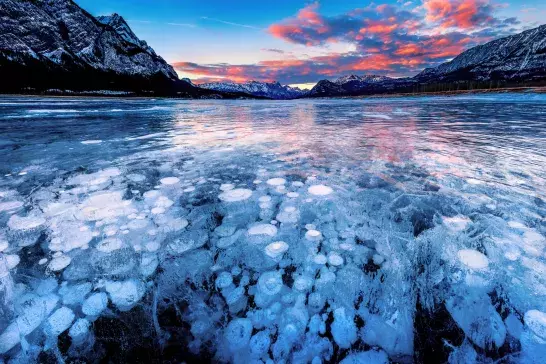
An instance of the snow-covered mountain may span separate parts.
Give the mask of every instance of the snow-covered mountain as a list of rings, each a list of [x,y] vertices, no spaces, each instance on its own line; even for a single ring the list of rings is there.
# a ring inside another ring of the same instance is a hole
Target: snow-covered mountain
[[[442,64],[435,68],[426,69],[415,77],[419,82],[436,82],[470,80],[480,81],[499,80],[523,80],[546,79],[546,24],[542,26],[514,35],[492,41],[472,48],[462,53],[451,61]]]
[[[211,94],[188,83],[180,81],[174,69],[150,47],[136,36],[122,17],[116,14],[96,18],[81,8],[73,0],[0,0],[0,80],[0,91],[17,92],[23,90],[38,91],[50,89],[75,90],[108,90],[153,91],[160,93],[185,96],[197,96]]]
[[[237,92],[244,93],[259,97],[264,97],[274,99],[292,99],[304,96],[307,91],[281,84],[277,82],[267,83],[265,82],[251,81],[244,83],[222,82],[206,83],[200,84],[199,87],[210,90],[229,92]]]
[[[347,76],[343,76],[335,80],[334,83],[342,86],[351,83],[359,84],[360,83],[374,83],[383,82],[392,79],[386,76],[374,75],[366,75],[362,76],[354,75],[349,75]]]
[[[372,75],[366,75],[362,76],[354,75],[347,75],[339,78],[333,81],[325,80],[319,81],[308,94],[309,97],[347,96],[389,92],[396,89],[411,88],[415,84],[413,80],[406,78],[397,79],[384,76]]]

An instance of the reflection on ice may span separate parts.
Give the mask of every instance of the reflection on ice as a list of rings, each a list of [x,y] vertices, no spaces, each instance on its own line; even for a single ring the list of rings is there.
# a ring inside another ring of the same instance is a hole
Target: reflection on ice
[[[546,357],[546,245],[544,171],[546,145],[540,137],[527,138],[526,158],[515,152],[508,135],[455,119],[423,98],[401,102],[334,101],[293,102],[294,110],[282,112],[259,102],[201,104],[164,100],[161,107],[129,121],[122,114],[107,122],[80,125],[84,133],[69,141],[48,134],[12,150],[0,183],[0,354],[15,362],[113,359],[128,362],[141,346],[158,358],[172,361],[267,362],[319,363],[460,362],[496,360],[540,364]],[[450,107],[461,112],[470,107],[500,113],[495,100],[459,101],[455,98]],[[42,121],[62,132],[65,124],[89,117],[85,111],[59,122],[54,111]],[[112,122],[131,122],[132,133],[108,129]],[[24,139],[25,129],[17,129],[0,146]],[[104,101],[107,110],[128,108],[122,101]],[[521,115],[543,105],[541,100],[521,108]],[[10,104],[5,114],[27,113]],[[154,107],[138,100],[133,102],[142,110]],[[425,121],[433,117],[451,124]],[[86,108],[85,100],[73,107]],[[95,101],[93,110],[104,106]],[[294,119],[285,123],[287,112]],[[544,130],[535,125],[537,136]]]

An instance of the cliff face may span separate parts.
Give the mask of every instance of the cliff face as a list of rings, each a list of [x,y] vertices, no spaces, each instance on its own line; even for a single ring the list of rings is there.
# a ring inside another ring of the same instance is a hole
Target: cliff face
[[[70,0],[0,0],[0,76],[7,81],[0,88],[6,90],[32,88],[40,90],[54,88],[78,90],[89,90],[104,89],[113,90],[156,91],[164,93],[180,92],[184,93],[201,92],[186,82],[179,81],[175,70],[155,53],[153,49],[135,35],[124,20],[117,13],[111,16],[95,18]]]

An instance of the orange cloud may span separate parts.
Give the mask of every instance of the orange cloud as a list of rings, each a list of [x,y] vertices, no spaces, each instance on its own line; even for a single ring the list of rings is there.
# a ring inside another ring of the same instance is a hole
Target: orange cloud
[[[426,20],[438,24],[443,28],[449,28],[454,27],[462,29],[469,29],[490,23],[494,19],[491,15],[493,8],[487,0],[424,0],[423,6],[426,11]]]
[[[317,11],[318,7],[318,2],[305,7],[298,12],[296,17],[277,24],[272,24],[268,29],[269,33],[276,37],[292,42],[301,43],[311,46],[317,43],[312,36],[313,33],[320,34],[324,34],[329,31],[329,27]],[[293,40],[297,37],[298,41]],[[309,37],[305,36],[309,33]]]

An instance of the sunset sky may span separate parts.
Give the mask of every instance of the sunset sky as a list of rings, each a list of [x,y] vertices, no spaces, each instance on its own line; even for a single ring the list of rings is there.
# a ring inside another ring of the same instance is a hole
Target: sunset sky
[[[309,87],[321,79],[333,79],[341,75],[374,73],[396,77],[413,75],[423,69],[450,59],[469,47],[506,35],[546,23],[546,4],[541,0],[499,2],[484,0],[433,0],[372,2],[349,0],[326,0],[314,2],[291,0],[261,1],[239,0],[75,0],[78,4],[94,15],[104,15],[116,12],[124,17],[137,35],[148,42],[160,55],[173,65],[181,77],[188,77],[197,83],[229,80],[241,83],[248,80],[271,81]]]

